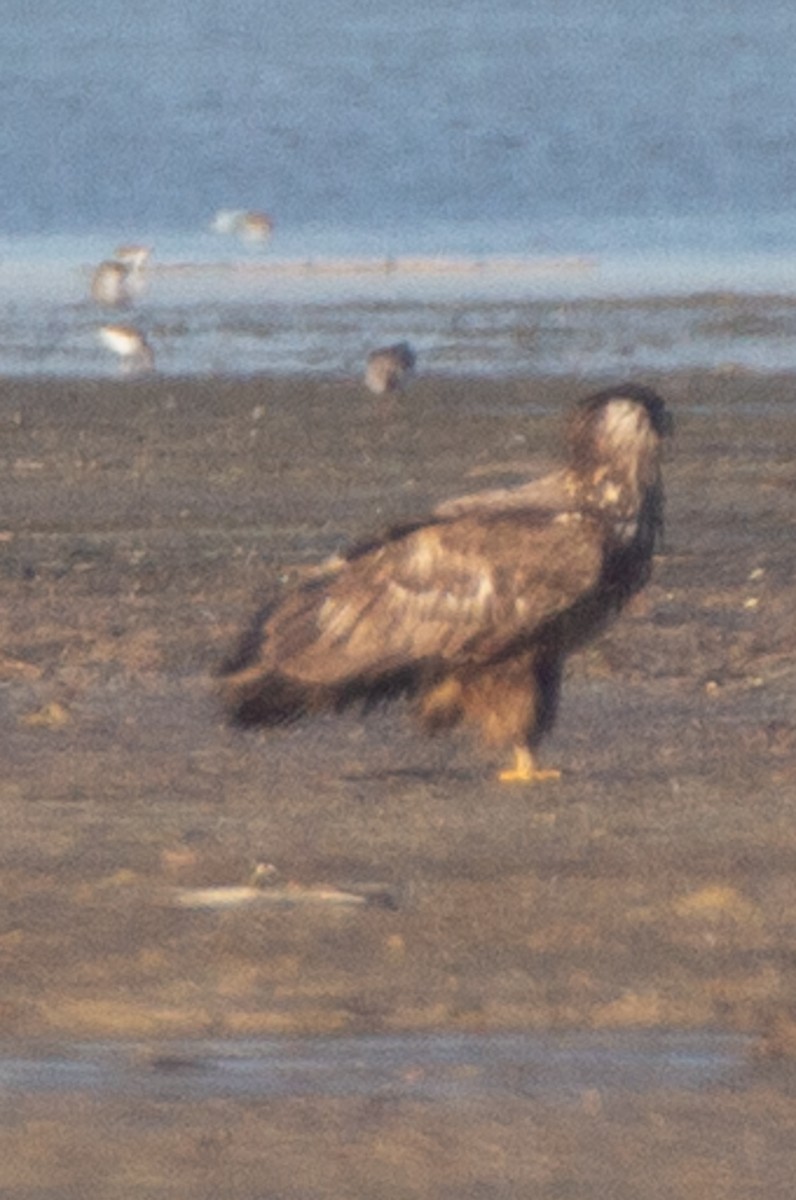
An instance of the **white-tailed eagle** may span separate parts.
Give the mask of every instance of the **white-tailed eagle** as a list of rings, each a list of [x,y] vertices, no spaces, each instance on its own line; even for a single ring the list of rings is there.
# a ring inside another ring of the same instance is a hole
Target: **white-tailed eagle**
[[[555,718],[565,657],[595,635],[647,579],[664,512],[660,466],[662,439],[671,426],[663,401],[649,388],[629,383],[591,395],[574,409],[568,428],[568,458],[565,467],[531,484],[462,497],[439,506],[426,520],[399,527],[330,561],[261,613],[222,672],[221,693],[234,721],[242,725],[281,725],[315,712],[411,696],[422,725],[429,733],[465,722],[477,726],[486,743],[514,748],[514,763],[500,779],[529,781],[558,776],[535,766],[534,751]]]

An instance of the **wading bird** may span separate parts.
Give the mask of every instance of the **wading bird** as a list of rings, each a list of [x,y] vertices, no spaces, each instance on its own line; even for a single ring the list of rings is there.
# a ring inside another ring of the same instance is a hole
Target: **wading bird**
[[[369,390],[378,395],[399,390],[409,382],[416,363],[416,355],[406,341],[390,346],[375,350],[368,355],[366,362],[365,383]]]
[[[119,355],[121,368],[124,373],[128,374],[148,372],[154,369],[154,354],[144,334],[134,326],[118,324],[109,324],[99,327],[98,334],[104,345]]]

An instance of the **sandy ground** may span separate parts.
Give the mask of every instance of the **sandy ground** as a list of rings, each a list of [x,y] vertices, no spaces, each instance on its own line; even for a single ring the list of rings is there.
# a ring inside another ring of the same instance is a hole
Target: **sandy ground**
[[[718,1029],[752,1035],[744,1087],[587,1093],[573,1105],[509,1093],[444,1105],[394,1090],[388,1097],[236,1100],[191,1092],[168,1098],[0,1090],[0,1193],[16,1197],[550,1197],[792,1197],[796,1167],[796,618],[793,601],[796,512],[796,379],[726,374],[645,378],[669,400],[679,426],[666,466],[669,529],[652,583],[608,634],[570,663],[559,723],[542,756],[563,778],[534,788],[498,784],[495,764],[466,738],[421,739],[404,711],[310,723],[273,735],[243,734],[224,727],[209,681],[257,602],[296,568],[446,497],[546,470],[558,451],[563,411],[594,382],[421,380],[403,397],[381,403],[353,384],[290,380],[0,383],[0,701],[4,731],[0,860],[0,1052],[113,1040],[151,1051],[175,1039],[426,1031]],[[397,906],[268,905],[217,912],[175,906],[175,888],[242,884],[258,860],[274,863],[291,887],[387,885]]]

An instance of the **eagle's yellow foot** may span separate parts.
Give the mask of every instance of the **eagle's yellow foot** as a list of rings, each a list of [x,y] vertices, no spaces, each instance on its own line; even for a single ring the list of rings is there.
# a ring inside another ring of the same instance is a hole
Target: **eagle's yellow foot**
[[[526,747],[517,747],[514,751],[514,763],[512,767],[500,772],[498,777],[501,782],[515,782],[532,783],[556,780],[560,779],[561,772],[554,769],[548,769],[542,770],[536,767],[533,756]]]

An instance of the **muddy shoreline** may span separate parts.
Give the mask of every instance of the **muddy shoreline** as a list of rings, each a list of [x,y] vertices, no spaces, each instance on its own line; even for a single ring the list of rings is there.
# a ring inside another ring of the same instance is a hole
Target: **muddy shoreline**
[[[297,568],[449,496],[546,470],[559,448],[566,405],[605,380],[483,381],[422,379],[405,395],[385,405],[353,385],[302,380],[1,381],[0,575],[3,590],[0,689],[4,729],[0,1034],[5,1046],[111,1039],[223,1038],[430,1031],[706,1029],[751,1034],[761,1053],[789,1064],[777,1084],[764,1074],[747,1107],[757,1150],[724,1150],[763,1162],[770,1137],[782,1168],[788,1071],[796,1040],[796,629],[792,603],[796,512],[796,377],[678,373],[644,378],[669,400],[679,426],[666,469],[667,541],[648,588],[605,636],[569,665],[559,722],[543,757],[563,770],[562,782],[529,790],[497,784],[494,764],[466,738],[422,739],[401,709],[366,719],[322,720],[270,736],[245,735],[224,727],[208,682],[255,606]],[[217,912],[182,910],[171,902],[175,888],[240,885],[262,859],[298,888],[385,883],[400,897],[396,909],[305,907]],[[406,1166],[454,1144],[505,1145],[496,1113],[437,1114],[423,1141],[415,1100],[400,1101],[378,1134]],[[57,1100],[29,1097],[26,1114],[90,1148],[90,1128]],[[365,1169],[335,1191],[313,1176],[301,1196],[388,1194]],[[516,1176],[490,1168],[477,1195],[510,1195],[535,1179],[530,1157]],[[394,1195],[470,1194],[436,1170]],[[574,1168],[568,1192],[550,1163],[538,1195],[592,1195]],[[6,1163],[23,1162],[25,1138],[0,1121]],[[184,1119],[191,1136],[209,1138],[207,1105]],[[514,1114],[527,1133],[548,1120],[527,1109]],[[647,1193],[691,1196],[687,1171],[670,1188]],[[714,1194],[741,1196],[754,1170]],[[672,1127],[684,1130],[694,1111],[684,1099]],[[228,1195],[262,1195],[248,1177]],[[359,1142],[362,1155],[373,1154],[373,1130]],[[36,1186],[57,1177],[29,1167]],[[106,1195],[133,1195],[117,1182]],[[336,1105],[341,1125],[356,1117]]]

